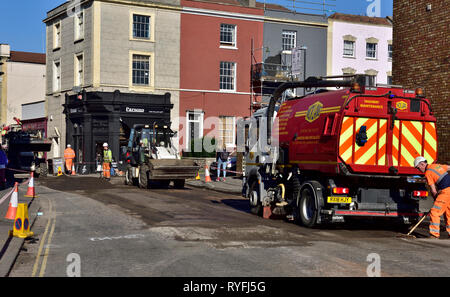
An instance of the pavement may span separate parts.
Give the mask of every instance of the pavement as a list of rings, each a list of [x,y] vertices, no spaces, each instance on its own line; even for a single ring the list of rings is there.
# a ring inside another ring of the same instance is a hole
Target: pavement
[[[26,239],[10,236],[10,230],[12,230],[14,221],[4,218],[8,210],[11,196],[10,194],[0,205],[0,277],[7,277],[24,243]],[[40,209],[39,197],[31,198],[24,197],[28,188],[28,175],[16,175],[16,181],[20,182],[18,193],[18,203],[27,203],[28,207],[28,213],[31,231]],[[0,192],[0,199],[12,191],[13,186],[11,185]],[[35,184],[35,191],[37,196],[39,196],[39,191]]]
[[[200,172],[200,179],[198,180],[195,179],[191,180],[186,180],[186,185],[198,188],[203,188],[220,192],[231,194],[241,195],[242,191],[242,176],[227,176],[225,181],[216,181],[216,176],[213,174],[210,175],[211,181],[206,183],[204,172]]]

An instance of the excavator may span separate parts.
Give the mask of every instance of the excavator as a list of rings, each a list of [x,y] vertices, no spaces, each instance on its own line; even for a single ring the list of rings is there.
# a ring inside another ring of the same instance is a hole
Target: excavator
[[[186,159],[181,159],[173,143],[173,139],[176,135],[167,124],[155,122],[147,125],[137,124],[131,129],[125,159],[127,163],[127,168],[125,174],[125,184],[130,185],[136,185],[142,188],[151,188],[158,185],[165,188],[169,187],[172,180],[175,188],[179,189],[184,188],[185,183],[185,179],[195,178],[200,167],[196,162]]]

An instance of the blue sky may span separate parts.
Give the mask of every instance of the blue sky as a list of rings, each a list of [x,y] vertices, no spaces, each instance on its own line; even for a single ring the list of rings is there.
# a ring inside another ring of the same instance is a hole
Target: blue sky
[[[2,18],[0,18],[0,43],[6,43],[11,45],[11,50],[37,52],[45,52],[45,26],[42,20],[45,19],[47,12],[65,2],[65,0],[2,0]],[[367,8],[375,1],[380,1],[380,10],[381,18],[392,14],[393,0],[325,0],[328,4],[336,5],[336,7],[328,7],[337,12],[361,15],[366,15]],[[278,3],[284,5],[293,2],[288,0],[265,0],[269,3]],[[316,7],[309,4],[299,2],[297,5],[305,7]],[[320,13],[319,11],[309,10],[304,10],[304,12],[315,13]],[[308,0],[304,2],[316,1],[320,2],[323,0]],[[259,2],[264,2],[264,0],[256,0]]]

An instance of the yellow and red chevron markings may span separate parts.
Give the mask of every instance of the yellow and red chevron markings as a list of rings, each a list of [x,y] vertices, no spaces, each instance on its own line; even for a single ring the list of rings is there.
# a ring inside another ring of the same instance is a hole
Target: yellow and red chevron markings
[[[388,164],[387,145],[389,145],[387,133],[388,130],[387,119],[349,117],[345,117],[342,123],[339,146],[339,154],[343,161],[348,164],[385,166]],[[422,155],[431,163],[436,159],[437,154],[436,145],[437,147],[435,123],[429,122],[398,120],[394,122],[392,141],[392,166],[413,167],[414,160],[417,156]],[[362,126],[366,126],[367,132],[367,143],[363,146],[356,145],[356,135]]]
[[[394,166],[408,166],[413,167],[414,159],[418,156],[424,156],[430,164],[437,158],[437,149],[436,151],[437,141],[435,123],[430,122],[412,121],[405,121],[407,120],[399,121],[395,121],[393,136],[393,147],[392,154]]]
[[[341,128],[339,152],[340,156],[347,164],[370,165],[386,165],[386,155],[387,121],[386,119],[363,118],[345,117]],[[366,126],[367,136],[367,143],[363,146],[358,146],[356,143],[354,134],[358,133],[361,127],[362,126]]]

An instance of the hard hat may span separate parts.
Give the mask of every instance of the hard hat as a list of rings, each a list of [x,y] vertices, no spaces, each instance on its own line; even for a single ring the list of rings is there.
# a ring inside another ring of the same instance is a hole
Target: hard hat
[[[418,156],[420,157],[416,157],[414,161],[414,167],[417,167],[418,166],[420,162],[427,162],[427,160],[422,156]]]
[[[103,145],[103,147],[108,147],[108,143],[105,142]]]
[[[68,143],[67,148],[71,148],[71,145],[69,144]]]

